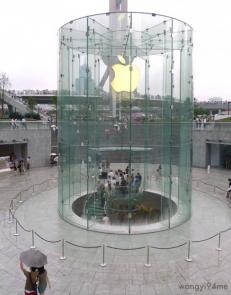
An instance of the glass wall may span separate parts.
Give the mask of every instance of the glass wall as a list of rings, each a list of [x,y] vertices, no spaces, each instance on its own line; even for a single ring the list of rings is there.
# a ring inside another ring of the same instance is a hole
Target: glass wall
[[[59,35],[59,84],[58,107],[59,149],[59,213],[67,221],[90,230],[117,233],[143,233],[171,228],[189,219],[191,212],[191,157],[193,94],[192,59],[192,29],[188,24],[173,18],[154,14],[128,13],[109,13],[90,16],[72,21],[61,27]]]

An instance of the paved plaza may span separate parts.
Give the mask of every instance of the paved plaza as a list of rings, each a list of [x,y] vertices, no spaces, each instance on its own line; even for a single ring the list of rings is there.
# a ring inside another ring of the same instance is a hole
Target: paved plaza
[[[24,250],[28,249],[32,244],[31,232],[21,229],[34,230],[37,234],[34,240],[34,245],[48,256],[48,263],[47,268],[52,287],[46,294],[65,295],[105,295],[141,295],[196,294],[231,294],[230,272],[231,264],[231,230],[221,233],[221,245],[222,251],[217,251],[218,243],[218,232],[228,229],[231,224],[231,209],[225,198],[225,193],[217,187],[227,189],[227,178],[231,176],[228,170],[211,169],[210,175],[203,169],[193,169],[192,219],[182,225],[167,231],[133,236],[97,233],[81,229],[65,222],[59,217],[57,210],[57,188],[37,186],[36,193],[31,192],[25,201],[19,205],[14,216],[19,220],[22,227],[18,227],[19,236],[14,236],[16,228],[15,223],[8,223],[8,212],[10,201],[16,194],[32,185],[57,177],[57,171],[55,167],[33,169],[27,174],[19,176],[12,173],[1,173],[0,178],[0,217],[1,221],[0,248],[0,295],[13,294],[18,295],[23,294],[25,279],[19,268],[19,254]],[[192,241],[190,256],[193,262],[188,262],[184,259],[188,256],[188,240]],[[103,262],[102,255],[102,244],[105,244],[105,267],[99,266]],[[150,267],[146,267],[148,244],[150,248]],[[65,240],[65,250],[62,254],[62,242],[55,241]],[[100,246],[99,248],[81,248],[74,245],[93,247]],[[174,246],[185,244],[180,247],[171,249],[165,249]],[[131,248],[142,248],[135,250],[119,250]],[[65,261],[59,258],[65,254]],[[215,238],[206,239],[216,234]]]

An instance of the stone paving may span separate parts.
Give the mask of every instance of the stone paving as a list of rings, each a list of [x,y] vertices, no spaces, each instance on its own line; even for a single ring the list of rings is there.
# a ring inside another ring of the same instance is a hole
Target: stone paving
[[[187,250],[187,245],[174,249],[168,250],[150,249],[150,259],[151,267],[145,267],[146,257],[146,249],[125,251],[106,248],[105,257],[106,266],[101,268],[102,258],[102,248],[94,249],[86,249],[78,248],[69,244],[65,244],[65,260],[60,260],[61,252],[61,243],[48,243],[35,236],[35,246],[48,255],[48,262],[47,268],[51,282],[52,288],[47,290],[46,294],[65,295],[96,295],[100,294],[125,295],[140,295],[197,294],[231,294],[230,272],[231,264],[231,230],[221,234],[221,243],[222,251],[215,251],[218,244],[218,236],[206,241],[192,244],[191,252],[192,262],[186,262]],[[211,236],[222,230],[229,228],[231,224],[231,209],[226,202],[223,191],[215,190],[212,185],[227,188],[227,179],[230,175],[229,171],[225,170],[212,169],[209,175],[205,169],[193,169],[193,178],[200,181],[193,181],[192,217],[190,221],[169,231],[143,235],[125,236],[88,232],[71,225],[59,218],[57,211],[57,192],[55,188],[32,196],[17,208],[15,215],[26,229],[33,229],[47,240],[54,241],[62,238],[75,244],[92,246],[104,244],[108,246],[127,248],[150,245],[161,247],[167,247],[177,245],[189,240],[200,240]],[[23,294],[24,282],[24,277],[19,268],[19,253],[31,246],[31,234],[19,229],[20,236],[15,237],[15,224],[8,224],[8,211],[10,200],[18,192],[34,183],[38,183],[57,176],[56,168],[42,168],[33,170],[28,174],[20,176],[9,173],[0,174],[0,290],[0,295],[13,294],[18,295]],[[204,183],[211,183],[210,187]]]

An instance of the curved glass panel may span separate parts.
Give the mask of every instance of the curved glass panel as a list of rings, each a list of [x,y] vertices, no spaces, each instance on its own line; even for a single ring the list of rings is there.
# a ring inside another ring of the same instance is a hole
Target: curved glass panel
[[[161,230],[174,227],[189,219],[191,212],[191,156],[193,93],[192,68],[192,28],[184,22],[171,18],[154,14],[134,13],[110,13],[90,16],[72,21],[61,28],[59,38],[59,82],[58,111],[60,164],[59,169],[59,212],[64,219],[72,223],[90,230],[117,233],[141,233]]]

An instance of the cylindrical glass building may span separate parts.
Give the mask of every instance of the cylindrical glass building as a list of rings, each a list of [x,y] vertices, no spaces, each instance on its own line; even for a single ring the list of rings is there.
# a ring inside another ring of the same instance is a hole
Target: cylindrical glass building
[[[170,17],[154,14],[129,12],[96,14],[69,22],[60,28],[59,43],[59,86],[58,103],[59,159],[59,212],[62,218],[72,223],[89,230],[116,233],[134,234],[157,231],[171,228],[182,223],[190,218],[191,210],[191,153],[193,101],[192,52],[192,28],[184,22]]]

